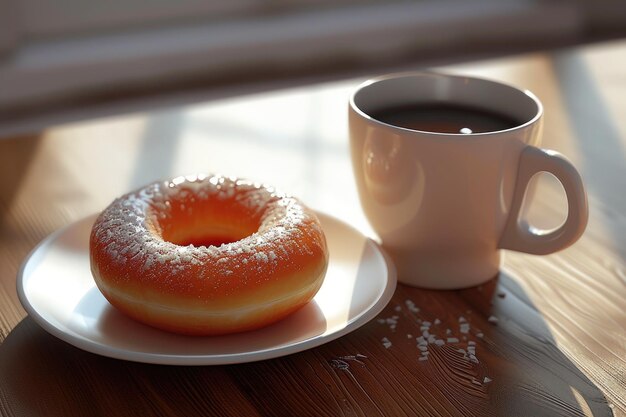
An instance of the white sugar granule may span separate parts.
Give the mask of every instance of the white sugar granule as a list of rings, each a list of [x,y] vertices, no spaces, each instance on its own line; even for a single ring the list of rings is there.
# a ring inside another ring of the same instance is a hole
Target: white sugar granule
[[[382,342],[383,346],[387,349],[391,347],[392,345],[391,341],[386,337],[383,337]]]
[[[484,377],[483,382],[484,383],[488,383],[492,381],[492,379],[488,377]]]
[[[435,339],[435,344],[438,346],[442,346],[446,343],[441,339],[437,339],[436,341]]]
[[[422,356],[417,359],[420,361],[426,361],[428,360],[428,356]]]
[[[459,339],[455,337],[449,337],[448,339],[447,337],[447,342],[450,343],[458,343],[459,341]]]
[[[395,315],[394,316],[384,319],[386,318],[381,318],[377,319],[377,322],[381,324],[385,324],[389,325],[389,329],[393,331],[397,328],[397,325],[399,316]]]
[[[493,324],[497,324],[499,320],[498,319],[496,316],[492,315],[488,318],[488,322],[492,323]]]
[[[144,265],[144,269],[146,269],[150,268],[153,264],[154,263],[153,258],[149,257],[148,257],[145,262]]]
[[[254,254],[255,259],[259,261],[265,262],[267,263],[269,259],[267,255],[263,252],[258,252]]]
[[[410,311],[414,313],[418,313],[420,310],[415,304],[412,300],[408,299],[405,302],[405,304]]]

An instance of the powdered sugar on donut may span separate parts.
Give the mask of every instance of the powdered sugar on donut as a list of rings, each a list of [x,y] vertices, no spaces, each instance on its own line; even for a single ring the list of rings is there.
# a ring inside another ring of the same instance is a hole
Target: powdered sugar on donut
[[[139,190],[129,193],[114,201],[97,219],[92,232],[92,238],[98,241],[111,264],[123,265],[132,262],[141,265],[142,279],[148,280],[166,270],[172,271],[172,282],[180,280],[176,275],[189,273],[193,270],[193,277],[186,276],[188,285],[211,276],[216,287],[228,284],[230,279],[249,280],[269,279],[268,275],[248,274],[240,273],[244,268],[249,271],[277,268],[294,253],[304,256],[314,253],[315,248],[310,245],[326,245],[318,239],[302,239],[302,235],[308,233],[321,233],[319,224],[314,215],[296,199],[280,193],[273,188],[250,182],[219,176],[193,175],[151,184]],[[257,231],[235,242],[209,246],[179,245],[164,239],[162,227],[175,212],[193,216],[199,201],[207,200],[214,201],[228,201],[241,205],[250,216],[260,218]],[[305,224],[314,226],[312,230],[301,226]],[[207,268],[191,268],[199,265]]]

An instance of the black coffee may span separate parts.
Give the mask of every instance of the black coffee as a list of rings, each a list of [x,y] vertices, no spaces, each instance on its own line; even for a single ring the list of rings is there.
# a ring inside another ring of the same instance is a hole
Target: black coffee
[[[509,116],[488,110],[440,103],[422,103],[385,108],[371,114],[373,118],[388,124],[409,129],[431,132],[461,134],[492,132],[509,129],[522,124],[518,121]]]

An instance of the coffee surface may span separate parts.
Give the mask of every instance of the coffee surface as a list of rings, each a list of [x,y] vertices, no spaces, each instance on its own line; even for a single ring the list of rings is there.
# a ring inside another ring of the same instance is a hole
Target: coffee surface
[[[500,131],[512,128],[522,123],[509,116],[488,110],[449,104],[433,103],[422,103],[390,107],[374,112],[371,116],[375,119],[388,124],[409,129],[430,132],[460,134],[480,133]]]

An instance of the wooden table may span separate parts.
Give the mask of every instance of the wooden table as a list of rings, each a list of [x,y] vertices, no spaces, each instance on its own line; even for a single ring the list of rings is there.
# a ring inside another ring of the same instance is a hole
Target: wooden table
[[[78,349],[46,333],[23,311],[16,294],[16,272],[27,253],[44,237],[63,226],[104,208],[114,197],[153,180],[198,171],[220,172],[270,183],[296,195],[314,207],[349,222],[367,234],[371,233],[358,203],[348,156],[346,111],[348,95],[362,80],[312,86],[162,111],[65,125],[26,137],[0,139],[0,412],[1,416],[226,415],[252,416],[307,415],[338,416],[412,415],[481,416],[626,415],[626,41],[577,49],[459,65],[442,70],[500,79],[535,92],[546,105],[545,146],[563,152],[580,168],[588,189],[591,215],[587,232],[573,247],[546,257],[507,252],[501,276],[482,286],[460,291],[427,291],[400,285],[388,307],[374,320],[348,335],[317,348],[273,360],[228,366],[182,367],[141,364],[101,357]],[[529,217],[539,226],[555,226],[564,216],[565,205],[561,188],[545,175]],[[425,319],[443,336],[446,328],[459,342],[429,347],[429,360],[421,361],[414,337]],[[473,341],[477,363],[466,360],[458,349],[467,350]],[[468,333],[459,333],[461,316],[471,325]],[[406,306],[408,299],[421,309],[417,314]]]

